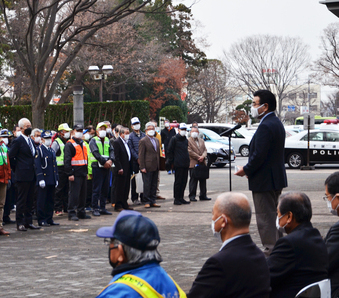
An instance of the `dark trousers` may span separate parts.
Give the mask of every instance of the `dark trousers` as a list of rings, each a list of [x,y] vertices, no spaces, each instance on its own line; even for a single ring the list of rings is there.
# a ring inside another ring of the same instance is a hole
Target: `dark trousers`
[[[190,168],[189,170],[190,174],[189,187],[189,197],[190,199],[194,199],[196,195],[197,185],[197,184],[199,180],[200,190],[200,194],[199,198],[201,199],[205,199],[206,197],[207,190],[206,187],[206,179],[196,179],[193,174],[193,168]]]
[[[16,214],[16,221],[18,226],[21,225],[25,225],[32,224],[32,216],[31,212],[32,208],[34,191],[35,185],[35,180],[28,182],[16,182],[17,190]]]
[[[92,169],[92,208],[95,209],[99,209],[100,205],[100,209],[104,210],[105,208],[106,202],[109,186],[110,171],[109,169],[94,167]]]
[[[116,175],[112,174],[112,178],[111,191],[111,204],[115,204],[116,202],[115,196],[116,196],[115,192],[116,186]]]
[[[16,188],[13,182],[12,185],[8,188],[7,186],[6,197],[6,201],[4,207],[3,222],[8,222],[12,219],[10,219],[10,214],[11,210],[15,204],[16,194]]]
[[[119,208],[128,209],[128,203],[127,203],[129,191],[130,191],[130,176],[120,175],[116,175],[115,180],[116,180],[115,195],[115,209],[121,209]]]
[[[67,176],[65,172],[63,166],[58,166],[58,174],[59,176],[58,185],[55,190],[55,205],[54,207],[55,211],[67,211],[68,201],[69,189],[69,185],[68,174]]]
[[[179,168],[175,168],[175,172],[174,191],[174,199],[177,200],[184,199],[184,194],[187,182],[188,176],[188,168],[181,168],[177,167]]]
[[[55,187],[54,185],[46,185],[45,188],[38,187],[37,206],[37,213],[38,223],[40,224],[43,222],[50,223],[54,222],[53,221],[54,199]]]
[[[69,191],[68,213],[69,218],[70,217],[76,214],[81,216],[81,217],[85,215],[85,204],[87,193],[87,176],[74,176],[74,181],[70,181],[69,184],[70,193]]]
[[[158,171],[151,171],[153,172],[142,173],[143,182],[144,186],[143,191],[144,189],[143,196],[143,201],[147,204],[155,204],[156,202],[157,183],[158,179]]]
[[[265,253],[266,255],[270,254],[277,240],[282,236],[276,228],[277,206],[278,202],[278,198],[281,193],[281,190],[277,191],[257,192],[252,192],[253,200],[255,209],[257,225],[262,244],[266,249]]]
[[[87,180],[87,194],[85,206],[87,209],[87,207],[91,207],[92,203],[92,179],[88,179],[90,180]]]

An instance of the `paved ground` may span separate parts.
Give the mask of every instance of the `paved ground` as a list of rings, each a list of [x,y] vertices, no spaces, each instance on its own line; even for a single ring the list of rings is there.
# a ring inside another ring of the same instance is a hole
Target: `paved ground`
[[[58,227],[48,227],[39,231],[17,232],[14,226],[5,226],[12,234],[8,237],[0,237],[1,260],[0,264],[0,297],[94,297],[109,282],[111,269],[108,260],[108,250],[101,239],[95,236],[96,230],[101,226],[112,225],[118,213],[114,213],[113,216],[103,216],[89,220],[82,220],[76,223],[68,221],[65,216],[54,219],[62,224]],[[161,194],[167,198],[165,201],[159,201],[162,207],[156,210],[148,211],[141,207],[135,208],[156,222],[159,228],[161,239],[159,250],[163,258],[162,266],[167,270],[185,291],[188,291],[197,273],[207,258],[219,250],[220,244],[213,236],[210,227],[212,206],[218,194],[229,189],[228,168],[219,169],[213,168],[208,183],[208,194],[213,200],[209,202],[198,202],[183,206],[173,206],[172,191],[173,176],[166,173],[161,173]],[[311,199],[314,213],[312,221],[324,236],[328,229],[338,219],[328,212],[326,205],[322,200],[324,192],[323,183],[327,176],[338,168],[321,166],[314,171],[307,172],[295,170],[287,170],[289,186],[286,190],[298,190],[306,192]],[[248,189],[246,178],[232,176],[233,190],[244,192],[251,199],[251,195]],[[252,238],[260,247],[254,213],[250,229]],[[247,161],[243,158],[237,158],[236,164],[241,165]]]

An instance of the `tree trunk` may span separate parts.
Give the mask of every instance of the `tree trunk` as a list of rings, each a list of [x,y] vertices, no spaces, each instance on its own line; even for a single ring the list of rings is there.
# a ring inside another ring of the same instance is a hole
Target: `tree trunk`
[[[44,106],[33,103],[32,106],[32,126],[33,130],[35,128],[44,129],[44,116],[45,110]]]

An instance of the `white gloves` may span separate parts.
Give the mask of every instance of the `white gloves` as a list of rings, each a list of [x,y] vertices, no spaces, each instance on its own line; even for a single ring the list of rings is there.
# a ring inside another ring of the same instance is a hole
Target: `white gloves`
[[[42,181],[39,181],[39,185],[41,188],[45,188],[46,184],[44,180],[40,180]]]
[[[56,181],[55,187],[58,187],[58,181]]]

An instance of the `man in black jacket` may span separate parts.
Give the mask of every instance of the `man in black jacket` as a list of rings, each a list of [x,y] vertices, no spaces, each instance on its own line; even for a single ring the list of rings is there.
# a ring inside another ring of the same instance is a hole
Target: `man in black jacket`
[[[325,238],[325,242],[327,249],[329,257],[329,277],[331,280],[332,297],[339,297],[339,220],[330,228]],[[327,203],[330,212],[335,216],[339,216],[339,171],[333,173],[326,179],[325,184],[325,194],[324,199]]]
[[[191,202],[184,199],[184,192],[186,187],[188,176],[188,172],[190,161],[188,150],[188,141],[186,137],[187,127],[185,123],[180,123],[179,127],[178,134],[171,138],[168,149],[167,156],[166,165],[166,169],[168,172],[171,168],[172,164],[174,165],[175,174],[174,189],[174,205],[188,204]]]
[[[214,205],[212,213],[212,233],[223,243],[218,253],[208,259],[197,276],[187,297],[192,298],[244,298],[255,297],[268,298],[270,289],[269,276],[269,272],[263,252],[254,244],[249,233],[249,228],[251,217],[251,209],[247,197],[243,193],[222,193],[217,199]]]
[[[288,235],[279,239],[276,243],[267,261],[270,272],[271,284],[272,291],[269,297],[278,298],[295,297],[298,292],[303,288],[308,285],[328,278],[328,253],[324,242],[318,230],[313,227],[310,221],[312,216],[312,211],[311,202],[305,193],[291,192],[280,196],[277,211],[276,226],[282,232],[286,232]]]
[[[169,143],[172,137],[176,135],[176,133],[174,127],[171,127],[168,119],[165,119],[164,123],[165,127],[165,128],[161,130],[161,143],[164,144],[165,154],[166,159],[167,159]],[[171,171],[168,171],[168,174],[171,174]]]

